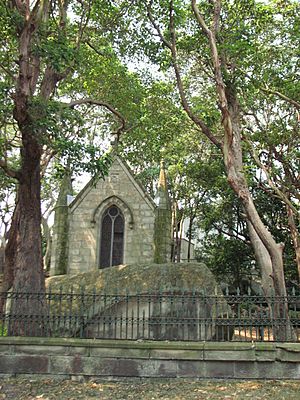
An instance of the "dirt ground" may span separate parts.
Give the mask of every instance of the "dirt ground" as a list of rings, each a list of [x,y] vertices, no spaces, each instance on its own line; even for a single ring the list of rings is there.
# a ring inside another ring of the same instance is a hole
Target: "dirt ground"
[[[100,381],[94,382],[76,382],[68,380],[63,381],[55,380],[34,380],[12,379],[0,379],[0,399],[13,400],[31,400],[35,399],[46,400],[82,400],[80,399],[89,400],[95,399],[106,400],[125,400],[129,399],[140,400],[181,400],[216,399],[270,399],[274,400],[285,399],[289,400],[300,399],[300,381],[241,381],[219,380],[210,381],[202,380],[182,380],[178,379],[168,380],[155,380],[151,379],[145,380]]]

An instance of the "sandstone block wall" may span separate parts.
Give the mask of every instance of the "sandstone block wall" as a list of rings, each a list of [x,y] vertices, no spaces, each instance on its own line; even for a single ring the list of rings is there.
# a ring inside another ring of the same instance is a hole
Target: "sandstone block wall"
[[[112,340],[40,338],[0,337],[0,377],[15,376],[32,376],[74,378],[122,377],[195,378],[277,379],[300,379],[300,343],[234,343],[226,342],[222,343],[208,342],[164,342],[146,341],[142,342],[119,340]]]
[[[97,182],[88,184],[86,188],[81,192],[70,208],[69,243],[68,273],[72,274],[80,272],[85,272],[99,267],[100,238],[101,220],[103,213],[108,206],[115,204],[120,208],[125,218],[124,257],[124,263],[128,263],[153,262],[154,253],[153,242],[155,215],[155,205],[134,179],[123,163],[117,157],[113,163],[110,170],[109,175],[105,180],[99,179]]]

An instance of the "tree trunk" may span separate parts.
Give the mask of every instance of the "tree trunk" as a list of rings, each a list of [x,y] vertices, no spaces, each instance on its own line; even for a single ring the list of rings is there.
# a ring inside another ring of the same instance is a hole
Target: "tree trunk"
[[[272,274],[272,262],[269,254],[267,250],[260,239],[252,225],[250,221],[247,221],[248,230],[252,246],[254,251],[257,264],[259,266],[261,275],[261,284],[263,291],[264,295],[268,297],[272,296],[274,287],[273,283]]]
[[[10,321],[9,334],[21,336],[39,336],[45,334],[44,326],[41,323],[41,319],[45,314],[46,309],[43,295],[45,290],[42,260],[41,227],[40,182],[40,164],[41,150],[40,146],[32,136],[25,133],[23,136],[23,147],[21,155],[21,162],[20,177],[18,191],[18,206],[20,211],[16,228],[16,247],[14,273],[13,291],[16,295],[13,300],[11,306],[11,313],[12,317]],[[26,294],[25,298],[17,294],[22,293]],[[29,320],[25,317],[31,316]]]
[[[5,312],[6,298],[7,293],[12,287],[14,279],[14,269],[16,252],[17,244],[17,228],[19,224],[20,210],[18,201],[17,199],[11,222],[11,225],[7,237],[7,242],[5,246],[4,264],[4,268],[3,279],[0,290],[3,294],[0,300],[0,315]]]
[[[175,43],[174,20],[173,14],[170,12],[170,30],[172,43],[169,47],[172,53],[174,69],[183,106],[190,118],[197,124],[212,143],[222,146],[223,156],[228,182],[240,200],[245,210],[247,218],[252,225],[256,233],[269,254],[272,265],[272,274],[274,289],[274,294],[281,297],[281,301],[274,304],[274,317],[279,320],[286,321],[285,330],[280,327],[275,327],[274,334],[275,339],[284,340],[291,340],[295,339],[292,326],[289,322],[287,302],[283,268],[282,245],[276,243],[274,239],[262,221],[255,207],[243,170],[243,162],[242,155],[240,111],[237,96],[233,82],[235,78],[233,70],[228,70],[228,58],[224,53],[220,55],[217,43],[220,28],[221,2],[220,0],[213,2],[213,25],[207,25],[198,7],[196,0],[191,0],[192,8],[196,19],[201,30],[206,36],[209,43],[214,72],[214,81],[218,99],[217,103],[222,115],[221,123],[224,130],[224,139],[221,144],[204,123],[194,116],[188,104],[185,96],[183,92],[183,86],[177,63],[177,56]]]
[[[226,101],[228,105],[228,114],[224,113],[223,124],[226,134],[223,148],[224,158],[228,181],[234,191],[241,201],[246,212],[246,216],[268,253],[272,264],[273,293],[277,298],[277,302],[271,299],[273,314],[276,320],[286,321],[285,329],[281,326],[274,326],[274,335],[275,339],[280,341],[291,340],[295,338],[292,326],[289,322],[287,295],[284,277],[283,260],[283,245],[276,243],[271,234],[263,223],[256,209],[243,172],[242,152],[241,143],[241,126],[239,116],[239,106],[234,88],[229,85],[226,89]],[[264,270],[263,273],[265,277],[268,272]],[[267,266],[263,264],[263,269]]]
[[[269,254],[272,265],[273,291],[275,298],[271,299],[267,298],[269,305],[273,311],[272,313],[275,319],[275,326],[273,328],[274,339],[282,341],[290,340],[294,340],[295,336],[289,317],[288,308],[287,295],[284,277],[283,260],[283,245],[276,243],[272,236],[262,222],[253,203],[252,198],[242,200],[248,217],[256,232]],[[277,325],[276,320],[279,321],[281,320],[283,325]],[[267,274],[265,270],[263,274]]]
[[[287,206],[287,208],[288,222],[291,234],[293,244],[295,252],[295,258],[297,267],[298,275],[298,279],[300,282],[300,239],[298,230],[295,221],[293,212],[291,208]]]
[[[18,200],[19,214],[16,226],[16,240],[14,264],[14,274],[13,291],[25,294],[25,297],[15,296],[11,305],[11,312],[12,316],[9,333],[16,335],[43,335],[45,329],[40,318],[44,316],[47,310],[44,299],[45,284],[42,261],[40,192],[41,188],[40,166],[43,147],[52,136],[42,130],[46,123],[48,102],[56,90],[58,83],[68,75],[72,69],[71,64],[62,71],[56,70],[49,59],[37,51],[47,31],[51,31],[51,23],[49,18],[53,17],[57,23],[56,28],[64,38],[67,33],[67,9],[70,1],[59,2],[58,6],[50,7],[50,1],[36,1],[34,5],[29,1],[12,1],[10,5],[10,10],[15,17],[15,32],[16,45],[18,54],[15,64],[17,68],[17,76],[12,98],[14,103],[13,116],[18,125],[19,134],[22,138],[21,151],[21,165],[18,171],[13,171],[13,177],[18,179]],[[31,315],[31,322],[25,319]],[[81,35],[85,26],[80,28]],[[57,54],[62,59],[60,53],[59,48]],[[81,38],[76,44],[78,48]],[[43,61],[39,58],[43,57]]]

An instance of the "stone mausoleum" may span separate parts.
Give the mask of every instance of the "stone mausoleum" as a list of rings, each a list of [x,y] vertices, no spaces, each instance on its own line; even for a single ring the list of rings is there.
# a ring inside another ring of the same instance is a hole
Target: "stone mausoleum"
[[[122,264],[145,263],[163,263],[170,260],[171,246],[171,211],[167,188],[166,172],[162,163],[161,167],[157,192],[155,199],[151,198],[136,179],[125,162],[115,153],[108,175],[103,179],[92,179],[68,205],[65,194],[63,201],[56,206],[66,210],[64,217],[56,218],[53,231],[51,258],[50,275],[69,274],[75,274]]]

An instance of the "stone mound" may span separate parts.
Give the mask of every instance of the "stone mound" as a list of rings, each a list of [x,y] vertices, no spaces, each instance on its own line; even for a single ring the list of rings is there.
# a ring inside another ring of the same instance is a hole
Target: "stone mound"
[[[121,265],[94,271],[72,275],[66,275],[50,277],[46,281],[46,286],[54,292],[61,289],[68,290],[72,287],[74,293],[78,293],[83,289],[86,293],[95,291],[113,294],[117,292],[120,294],[131,294],[153,292],[160,290],[166,291],[171,290],[194,290],[198,293],[204,291],[206,295],[223,294],[210,270],[204,264],[198,263],[184,263],[170,264],[143,264]]]
[[[220,336],[222,340],[229,337],[227,328],[217,326],[221,319],[229,317],[229,308],[220,288],[211,272],[204,264],[196,263],[182,263],[178,264],[144,264],[122,265],[71,276],[57,276],[47,279],[47,288],[58,301],[50,303],[50,315],[54,316],[59,323],[51,329],[58,332],[62,330],[69,335],[80,335],[87,338],[98,338],[119,339],[123,338],[140,339],[173,340],[210,340]],[[73,321],[75,317],[76,325],[68,327],[66,321]],[[70,298],[67,293],[73,293]]]

